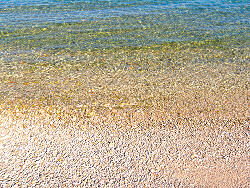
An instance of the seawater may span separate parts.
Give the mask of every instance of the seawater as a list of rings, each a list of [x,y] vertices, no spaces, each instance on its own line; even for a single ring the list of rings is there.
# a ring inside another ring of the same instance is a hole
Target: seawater
[[[0,0],[0,50],[2,54],[4,51],[19,50],[82,50],[100,48],[98,49],[117,47],[131,46],[135,47],[148,46],[173,42],[212,41],[225,41],[230,45],[248,45],[249,27],[249,4],[247,0],[171,0],[79,0]]]

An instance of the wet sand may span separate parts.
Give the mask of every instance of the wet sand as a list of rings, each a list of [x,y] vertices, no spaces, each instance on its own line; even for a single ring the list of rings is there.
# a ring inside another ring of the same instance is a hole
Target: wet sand
[[[249,48],[222,50],[190,48],[186,49],[150,49],[136,50],[124,49],[68,53],[52,53],[38,52],[31,55],[17,55],[12,61],[6,62],[7,56],[2,58],[0,79],[1,153],[1,165],[0,184],[7,187],[15,184],[21,186],[31,185],[44,186],[98,186],[125,187],[129,186],[150,187],[189,186],[247,187],[249,174],[248,165],[248,76]]]

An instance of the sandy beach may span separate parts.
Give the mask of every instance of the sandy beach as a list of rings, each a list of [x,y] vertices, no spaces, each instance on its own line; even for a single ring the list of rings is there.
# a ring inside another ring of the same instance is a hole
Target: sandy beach
[[[208,48],[177,48],[159,47],[157,48],[84,51],[64,53],[56,52],[32,52],[33,54],[12,55],[12,61],[8,61],[8,54],[2,55],[0,73],[0,186],[5,187],[74,187],[228,187],[249,187],[249,172],[248,163],[249,152],[248,97],[248,72],[249,48],[216,49]]]

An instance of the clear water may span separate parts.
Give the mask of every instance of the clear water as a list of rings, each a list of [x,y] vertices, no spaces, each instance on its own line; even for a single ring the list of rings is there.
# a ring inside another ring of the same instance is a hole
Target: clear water
[[[247,0],[171,0],[84,0],[0,0],[0,52],[20,49],[24,50],[43,49],[61,49],[80,50],[96,48],[105,48],[127,46],[147,46],[172,42],[183,42],[213,40],[225,40],[233,44],[248,45],[249,27],[249,4]]]

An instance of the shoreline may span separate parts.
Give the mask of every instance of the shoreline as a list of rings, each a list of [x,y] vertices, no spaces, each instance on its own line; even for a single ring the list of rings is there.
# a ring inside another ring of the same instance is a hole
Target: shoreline
[[[87,116],[91,113],[98,114],[108,113],[130,110],[134,111],[138,110],[142,110],[149,114],[151,110],[160,111],[163,115],[173,117],[198,117],[202,116],[207,117],[226,117],[237,118],[248,117],[247,111],[248,107],[247,103],[248,91],[248,69],[247,62],[249,58],[248,49],[230,52],[226,51],[195,50],[191,49],[176,51],[166,49],[160,50],[145,49],[135,51],[125,50],[97,52],[84,52],[74,56],[68,54],[60,55],[56,54],[51,56],[51,60],[58,60],[62,61],[55,64],[51,62],[31,63],[24,60],[20,60],[16,62],[2,62],[1,74],[0,78],[1,82],[0,89],[1,113],[5,110],[21,113],[26,111],[43,110],[47,113],[54,113],[52,108],[60,114],[69,110],[77,109],[78,116]],[[41,54],[42,57],[48,57],[48,54]],[[68,60],[70,56],[76,60]],[[80,114],[79,111],[86,111]]]

